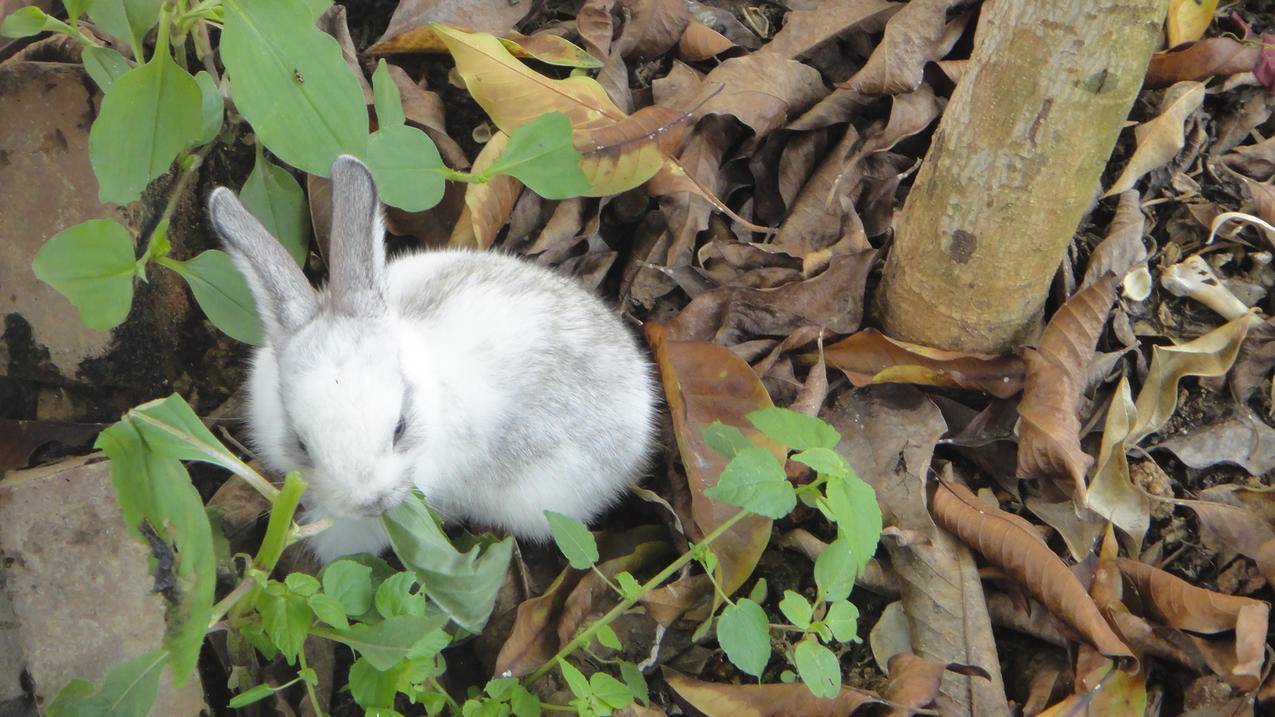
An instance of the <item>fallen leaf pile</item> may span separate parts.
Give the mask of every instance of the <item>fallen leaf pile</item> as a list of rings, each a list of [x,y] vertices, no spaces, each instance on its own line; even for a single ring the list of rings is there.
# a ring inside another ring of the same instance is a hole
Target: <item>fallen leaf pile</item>
[[[470,647],[485,674],[527,675],[618,600],[605,583],[622,570],[646,578],[736,512],[706,496],[727,460],[707,447],[701,430],[715,421],[732,424],[783,459],[742,417],[773,404],[825,418],[845,437],[837,450],[876,491],[886,526],[881,549],[854,591],[864,643],[840,651],[843,687],[836,699],[816,698],[775,659],[760,682],[734,670],[705,625],[725,594],[813,592],[812,561],[832,538],[818,512],[801,506],[783,521],[751,516],[719,540],[713,578],[685,569],[614,624],[623,647],[595,649],[597,666],[616,656],[644,665],[652,702],[631,714],[778,715],[1031,715],[1256,714],[1275,705],[1268,610],[1275,572],[1275,324],[1269,292],[1275,285],[1275,232],[1221,216],[1236,211],[1275,226],[1275,71],[1262,40],[1275,21],[1234,4],[1172,0],[1164,41],[1050,293],[1040,333],[1007,356],[961,353],[897,340],[874,323],[872,298],[903,202],[979,31],[979,3],[962,0],[585,0],[581,2],[401,0],[378,39],[366,33],[366,6],[330,29],[363,75],[382,57],[404,100],[405,120],[430,134],[449,166],[481,171],[499,154],[511,131],[550,111],[567,116],[592,189],[585,198],[546,200],[505,175],[485,184],[450,185],[441,204],[425,212],[389,211],[387,227],[407,245],[505,251],[557,269],[603,294],[644,332],[664,390],[667,443],[642,491],[601,528],[598,572],[563,567],[550,552],[526,552],[487,629]],[[21,466],[43,442],[78,441],[78,429],[31,422],[0,444],[7,468]],[[307,175],[310,215],[322,252],[330,199],[326,180]]]

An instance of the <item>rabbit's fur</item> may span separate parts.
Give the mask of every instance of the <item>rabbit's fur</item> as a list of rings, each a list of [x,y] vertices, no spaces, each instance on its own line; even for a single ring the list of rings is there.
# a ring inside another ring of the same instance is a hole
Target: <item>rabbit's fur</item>
[[[588,522],[614,503],[641,473],[653,439],[656,397],[651,368],[630,332],[602,302],[566,277],[499,253],[446,250],[410,254],[387,263],[373,176],[356,158],[342,157],[335,161],[329,285],[316,292],[288,254],[226,187],[216,189],[208,200],[212,223],[251,288],[267,337],[253,359],[249,390],[249,430],[258,455],[275,471],[300,470],[309,483],[307,519],[332,517],[335,525],[311,539],[311,547],[324,563],[344,554],[382,551],[389,543],[378,516],[418,487],[441,515],[535,539],[548,538],[547,509]]]

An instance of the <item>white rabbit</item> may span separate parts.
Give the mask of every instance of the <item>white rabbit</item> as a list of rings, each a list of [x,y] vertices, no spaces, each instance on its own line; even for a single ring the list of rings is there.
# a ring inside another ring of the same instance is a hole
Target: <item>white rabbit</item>
[[[343,155],[332,165],[333,197],[329,285],[316,293],[291,257],[226,187],[216,188],[208,199],[211,222],[251,288],[267,339],[254,356],[249,386],[249,430],[258,455],[275,471],[300,470],[309,484],[306,518],[332,517],[334,526],[311,538],[311,548],[323,562],[357,552],[380,552],[390,543],[378,517],[418,487],[444,519],[467,521],[540,541],[550,536],[544,511],[551,510],[588,522],[615,503],[642,472],[653,440],[656,403],[651,367],[628,328],[598,299],[571,280],[539,266],[493,252],[442,250],[410,254],[386,263],[381,219],[373,177],[360,160]]]

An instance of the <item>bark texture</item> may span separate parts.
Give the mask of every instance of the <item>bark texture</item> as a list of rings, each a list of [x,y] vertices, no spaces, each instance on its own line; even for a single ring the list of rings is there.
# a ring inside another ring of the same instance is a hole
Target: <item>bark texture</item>
[[[942,117],[930,149],[902,211],[896,238],[876,301],[885,331],[897,338],[951,350],[1001,353],[1036,338],[1048,286],[1082,217],[1098,190],[1100,176],[1140,87],[1166,13],[1166,0],[996,0],[984,3],[970,63]]]

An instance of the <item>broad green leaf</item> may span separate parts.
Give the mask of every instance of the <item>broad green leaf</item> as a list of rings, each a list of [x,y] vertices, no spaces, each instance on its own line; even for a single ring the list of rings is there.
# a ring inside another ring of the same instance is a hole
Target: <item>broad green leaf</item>
[[[883,525],[882,516],[873,487],[856,476],[830,479],[825,488],[826,499],[819,507],[838,524],[839,534],[846,538],[853,557],[857,575],[862,574],[869,560],[875,552]]]
[[[475,634],[479,633],[489,617],[512,554],[512,537],[498,542],[474,545],[464,553],[459,552],[451,543],[419,495],[413,495],[385,514],[382,519],[396,555],[417,576],[427,597],[463,629]]]
[[[201,93],[201,131],[195,145],[204,145],[214,140],[220,131],[224,120],[224,99],[211,76],[208,72],[202,70],[193,75]]]
[[[545,511],[553,538],[558,547],[573,568],[587,570],[599,560],[599,551],[594,537],[585,525],[572,517],[550,511]]]
[[[704,491],[704,496],[774,519],[782,518],[796,506],[796,495],[780,463],[769,450],[759,447],[751,447],[740,452],[727,464],[715,486]]]
[[[252,295],[246,281],[228,254],[212,248],[189,260],[181,262],[165,258],[161,263],[178,272],[188,283],[196,300],[211,322],[230,337],[252,345],[261,345],[263,341],[263,332]]]
[[[303,266],[307,255],[311,231],[308,205],[302,188],[290,172],[269,162],[262,153],[258,153],[253,169],[243,186],[239,195],[243,204],[284,247],[299,266]]]
[[[202,97],[198,83],[164,51],[156,53],[149,62],[126,72],[113,83],[103,99],[99,113],[90,130],[89,144],[90,160],[99,184],[99,199],[104,203],[126,204],[138,198],[150,181],[166,172],[179,152],[198,143],[202,129]]]
[[[767,580],[763,577],[758,579],[749,593],[749,598],[760,604],[765,602],[768,592]]]
[[[149,714],[157,696],[159,679],[164,667],[168,661],[168,653],[164,650],[157,650],[128,661],[117,664],[105,675],[100,687],[81,679],[74,679],[62,688],[47,708],[47,717],[130,717]]]
[[[45,242],[34,258],[32,268],[36,277],[61,293],[79,310],[82,323],[91,329],[107,330],[123,322],[131,307],[136,266],[136,259],[132,236],[124,227],[111,220],[90,220],[61,231]]]
[[[640,583],[627,571],[622,571],[616,575],[615,579],[625,599],[635,599],[641,594],[642,588]]]
[[[181,684],[195,668],[211,614],[216,580],[216,560],[210,523],[201,498],[180,461],[158,449],[147,430],[135,421],[132,410],[125,418],[102,431],[94,445],[110,457],[113,486],[129,533],[140,542],[150,545],[142,530],[153,531],[149,538],[163,540],[173,552],[175,562],[171,569],[176,581],[177,602],[167,603],[165,645],[175,682]]]
[[[117,51],[111,48],[102,46],[85,47],[82,52],[82,61],[86,70],[102,92],[106,92],[113,86],[114,82],[128,72],[132,67],[128,60]]]
[[[32,36],[45,31],[53,31],[62,30],[68,26],[47,14],[41,8],[34,6],[28,6],[17,10],[9,14],[0,25],[0,36],[12,38],[22,38]]]
[[[628,661],[620,661],[620,673],[625,683],[636,700],[645,706],[649,706],[649,696],[648,687],[641,671],[636,664]]]
[[[441,200],[445,189],[445,181],[442,172],[444,166],[436,146],[424,132],[414,127],[399,125],[380,129],[368,139],[368,165],[376,181],[379,195],[385,203],[409,211],[421,211],[431,208]]]
[[[852,472],[845,460],[837,453],[829,448],[815,447],[797,453],[792,456],[792,460],[807,465],[821,475],[844,477],[849,476]]]
[[[308,597],[315,594],[320,589],[320,584],[318,580],[312,576],[304,573],[292,573],[287,575],[284,582],[288,590],[304,597]]]
[[[338,600],[344,608],[346,614],[354,616],[361,615],[370,609],[373,595],[371,578],[372,568],[345,558],[329,564],[322,572],[321,577],[324,593]]]
[[[410,615],[398,615],[373,625],[355,624],[349,630],[325,631],[323,635],[347,645],[368,661],[373,668],[384,671],[406,658],[417,643],[434,631],[446,624],[446,615],[439,614],[429,617]]]
[[[66,9],[71,20],[73,21],[79,18],[88,8],[93,2],[93,0],[63,0],[62,4]]]
[[[311,20],[315,21],[327,11],[333,4],[333,0],[302,0],[311,16]]]
[[[857,641],[857,625],[859,614],[857,607],[844,599],[831,604],[823,621],[830,629],[835,639],[840,642]]]
[[[515,717],[540,717],[542,713],[541,701],[520,684],[514,687],[510,699],[510,706]]]
[[[565,199],[586,194],[592,185],[580,168],[581,153],[574,148],[571,123],[562,112],[550,112],[509,132],[509,138],[506,148],[482,174],[486,176],[503,175],[513,176],[542,197],[553,200]]]
[[[752,443],[748,440],[738,428],[723,423],[719,421],[715,421],[703,429],[702,433],[705,443],[714,451],[728,458],[732,458],[740,452],[748,448],[752,447]]]
[[[814,568],[814,578],[820,594],[823,600],[833,602],[846,599],[852,590],[857,573],[856,561],[848,539],[843,534],[826,547],[816,558]]]
[[[317,617],[325,623],[337,629],[346,630],[350,627],[344,605],[336,598],[323,592],[308,596],[307,601],[311,609]]]
[[[359,82],[342,57],[338,41],[315,27],[313,10],[300,0],[274,0],[266,3],[249,0],[224,0],[224,27],[221,36],[220,52],[230,78],[230,92],[237,108],[266,147],[286,163],[310,173],[326,177],[334,160],[341,154],[366,155],[368,122],[364,97]]]
[[[423,616],[426,611],[425,599],[422,593],[411,591],[418,581],[412,572],[400,572],[381,583],[375,592],[374,603],[379,613],[385,618],[401,615],[410,615]]]
[[[782,612],[791,624],[803,630],[809,629],[811,624],[813,607],[801,594],[791,590],[786,590],[778,606]]]
[[[598,630],[595,635],[599,644],[614,650],[621,650],[623,647],[618,636],[612,628],[608,625],[603,625]]]
[[[830,699],[834,698],[839,694],[841,687],[841,679],[840,664],[835,654],[825,647],[812,640],[803,640],[796,647],[794,661],[801,679],[815,696]]]
[[[620,709],[633,703],[635,698],[627,686],[622,682],[604,672],[599,671],[592,674],[589,679],[590,688],[593,695],[606,706],[615,709]]]
[[[121,422],[131,424],[145,440],[149,450],[163,457],[179,460],[195,460],[214,464],[240,475],[255,474],[250,468],[231,453],[215,438],[190,407],[177,393],[163,399],[157,399],[140,405],[130,410]]]
[[[591,691],[588,681],[580,671],[564,659],[559,658],[558,663],[559,668],[571,692],[577,697],[584,698],[588,697]]]
[[[761,606],[749,599],[743,598],[725,608],[718,619],[716,630],[718,641],[728,658],[737,668],[756,677],[760,677],[770,659],[771,649],[768,618]]]
[[[832,449],[840,440],[840,434],[831,426],[818,418],[801,414],[786,408],[770,407],[755,411],[747,415],[747,419],[764,434],[793,450],[802,450],[819,447]]]
[[[351,695],[357,704],[364,708],[384,707],[393,708],[398,684],[402,669],[397,665],[381,670],[376,668],[365,658],[359,658],[351,666],[349,673],[349,684]]]
[[[280,595],[272,595],[264,591],[259,593],[256,605],[261,614],[263,627],[273,643],[290,663],[295,663],[299,653],[310,630],[312,613],[306,600],[303,596],[291,593]]]
[[[141,40],[156,23],[164,0],[93,0],[87,7],[90,17],[99,28],[120,40],[131,44],[135,47],[140,47]]]
[[[373,94],[379,130],[402,125],[406,123],[400,92],[389,75],[385,59],[380,59],[372,77]]]
[[[228,706],[232,709],[238,709],[254,703],[266,698],[275,693],[275,688],[268,684],[263,683],[255,686],[244,692],[237,694],[229,700]]]

